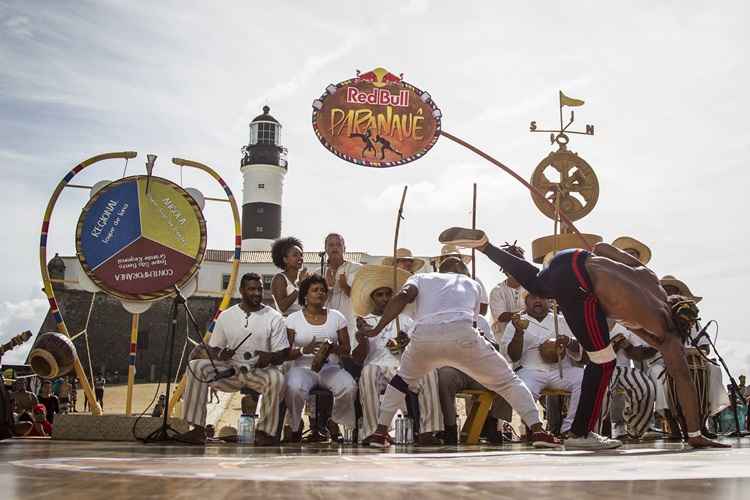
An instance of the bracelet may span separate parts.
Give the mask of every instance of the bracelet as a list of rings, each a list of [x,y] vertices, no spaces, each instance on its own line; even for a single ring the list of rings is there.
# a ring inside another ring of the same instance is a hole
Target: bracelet
[[[692,432],[690,432],[686,433],[689,438],[700,437],[702,436],[702,431],[700,430]]]

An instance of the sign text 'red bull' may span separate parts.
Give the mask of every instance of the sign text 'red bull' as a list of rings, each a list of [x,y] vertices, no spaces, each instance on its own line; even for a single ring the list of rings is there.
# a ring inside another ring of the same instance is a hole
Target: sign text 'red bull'
[[[341,158],[356,164],[373,167],[390,167],[410,162],[421,157],[433,146],[440,134],[441,113],[428,94],[405,82],[399,77],[381,68],[377,68],[354,78],[328,87],[323,95],[313,103],[313,127],[318,138],[325,147]]]

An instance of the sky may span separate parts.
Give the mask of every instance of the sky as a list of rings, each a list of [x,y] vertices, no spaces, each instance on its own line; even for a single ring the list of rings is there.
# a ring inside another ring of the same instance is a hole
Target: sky
[[[108,0],[68,2],[0,0],[0,168],[6,182],[0,205],[5,244],[0,247],[6,282],[0,289],[0,339],[40,325],[47,308],[41,289],[37,243],[44,209],[55,186],[74,164],[102,152],[136,150],[140,156],[127,164],[127,174],[142,173],[146,153],[160,156],[154,173],[199,189],[207,196],[220,196],[218,185],[203,174],[175,168],[169,160],[176,156],[202,161],[218,170],[241,200],[240,148],[248,141],[248,123],[266,104],[283,126],[282,141],[290,153],[283,202],[283,233],[300,237],[308,250],[320,250],[323,236],[332,230],[345,234],[348,250],[384,255],[390,251],[401,189],[409,185],[400,243],[422,256],[439,252],[436,236],[444,227],[470,224],[472,183],[478,184],[477,224],[498,242],[517,240],[530,251],[532,239],[553,233],[552,221],[540,214],[519,182],[443,137],[422,160],[383,171],[356,166],[335,157],[318,143],[311,126],[311,104],[328,85],[381,66],[430,93],[443,113],[443,129],[480,147],[528,179],[539,161],[552,150],[546,134],[529,134],[530,120],[547,127],[557,122],[557,90],[587,102],[576,110],[576,127],[594,124],[595,136],[575,136],[569,145],[595,169],[601,189],[598,204],[577,226],[608,241],[625,234],[636,237],[651,247],[655,273],[676,275],[701,297],[702,318],[719,321],[718,346],[736,373],[750,371],[750,348],[745,338],[745,285],[750,279],[746,187],[748,183],[750,74],[745,58],[750,39],[745,21],[750,15],[747,2],[595,2],[430,2],[426,1],[334,2],[148,2]],[[89,193],[68,188],[59,199],[51,225],[48,252],[73,255],[75,222]],[[209,248],[231,248],[233,229],[226,205],[206,207]],[[122,177],[125,166],[120,160],[100,164],[74,178],[79,185]],[[502,278],[496,267],[480,256],[477,275],[491,287]]]

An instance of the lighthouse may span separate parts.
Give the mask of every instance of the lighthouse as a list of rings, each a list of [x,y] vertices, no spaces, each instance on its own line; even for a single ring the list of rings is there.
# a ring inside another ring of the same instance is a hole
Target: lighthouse
[[[249,126],[249,143],[242,148],[241,170],[243,177],[242,241],[242,251],[270,251],[273,240],[281,236],[281,210],[284,178],[287,172],[286,148],[281,145],[280,135],[282,126],[274,117],[269,114],[270,108],[264,105],[263,113],[252,120]]]

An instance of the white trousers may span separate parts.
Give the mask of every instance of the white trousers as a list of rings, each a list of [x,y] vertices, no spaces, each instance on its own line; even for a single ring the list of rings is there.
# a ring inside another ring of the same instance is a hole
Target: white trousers
[[[609,387],[602,404],[602,412],[600,418],[600,425],[609,413],[612,396],[612,392],[620,390],[625,392],[625,408],[623,413],[627,431],[633,437],[640,438],[648,429],[654,409],[654,405],[657,395],[656,385],[648,373],[636,368],[620,366],[615,368]]]
[[[363,367],[359,381],[359,396],[362,409],[362,426],[358,434],[362,440],[376,430],[380,395],[386,388],[388,383],[397,371],[397,367],[385,367],[374,364],[369,364]],[[444,430],[443,416],[440,407],[438,388],[438,379],[437,370],[432,370],[419,380],[416,387],[420,416],[420,433],[436,432]],[[405,412],[405,399],[400,409]]]
[[[322,368],[319,373],[313,372],[310,368],[293,366],[289,370],[286,377],[286,404],[292,430],[296,432],[300,430],[303,409],[311,389],[317,385],[331,391],[334,398],[332,418],[336,423],[355,427],[355,403],[357,392],[357,384],[348,372],[339,365],[329,363]]]
[[[245,386],[261,394],[261,402],[260,413],[256,429],[262,431],[271,436],[275,436],[279,423],[280,414],[279,406],[284,394],[284,376],[278,368],[273,366],[261,369],[253,369],[244,374],[239,371],[240,365],[229,361],[215,361],[216,368],[221,371],[231,367],[235,367],[237,375],[211,383],[210,386],[222,392],[236,392]],[[184,418],[191,425],[205,426],[206,419],[209,384],[202,381],[208,380],[213,377],[215,373],[210,361],[206,359],[197,359],[189,362],[190,368],[187,372],[187,380],[185,390],[183,394]]]
[[[444,366],[449,366],[459,369],[488,389],[503,397],[519,414],[528,427],[540,423],[539,414],[530,391],[516,375],[506,360],[472,326],[471,321],[458,321],[436,325],[421,325],[416,328],[404,352],[396,377],[400,378],[412,391],[416,391],[419,380],[432,370]],[[380,408],[378,424],[388,426],[404,399],[404,394],[392,384],[400,385],[400,381],[394,380],[387,386]]]
[[[709,412],[712,417],[731,405],[729,394],[723,381],[721,367],[713,364],[709,364]]]
[[[528,388],[535,400],[538,400],[543,389],[563,390],[571,392],[571,397],[568,407],[568,412],[561,426],[561,432],[568,432],[574,420],[580,397],[584,369],[576,367],[569,368],[564,368],[563,377],[560,378],[558,369],[545,370],[521,368],[516,373]]]

